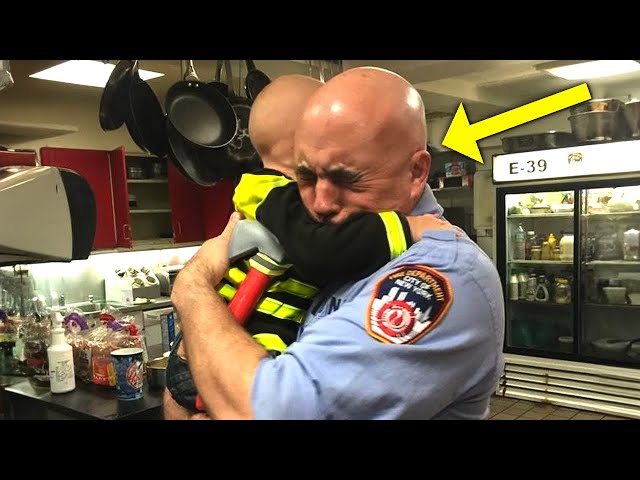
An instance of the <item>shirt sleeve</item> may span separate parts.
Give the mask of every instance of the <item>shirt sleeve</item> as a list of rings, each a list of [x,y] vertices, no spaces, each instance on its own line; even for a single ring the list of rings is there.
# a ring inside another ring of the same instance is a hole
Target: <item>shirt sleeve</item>
[[[412,244],[411,232],[405,216],[397,212],[365,213],[354,215],[341,224],[325,224],[314,221],[309,215],[301,200],[296,182],[272,189],[256,210],[256,219],[270,230],[278,239],[286,251],[288,259],[295,267],[296,271],[301,277],[318,284],[324,284],[330,281],[347,281],[361,279],[371,274],[402,253]]]

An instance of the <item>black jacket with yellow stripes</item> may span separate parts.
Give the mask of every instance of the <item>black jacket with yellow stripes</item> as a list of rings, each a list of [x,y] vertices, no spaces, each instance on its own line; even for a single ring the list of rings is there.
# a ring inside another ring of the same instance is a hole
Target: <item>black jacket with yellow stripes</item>
[[[276,170],[265,169],[243,175],[235,190],[233,201],[236,209],[246,218],[259,221],[277,237],[286,252],[288,261],[294,265],[284,276],[275,281],[246,325],[247,330],[269,350],[281,351],[296,339],[298,327],[318,288],[331,281],[346,281],[360,279],[374,272],[385,264],[405,251],[411,243],[411,232],[405,216],[397,212],[365,213],[357,214],[340,224],[321,224],[312,219],[303,205],[296,182]],[[236,286],[242,281],[247,270],[247,262],[241,261],[234,265],[218,288],[219,293],[228,300],[234,296]]]

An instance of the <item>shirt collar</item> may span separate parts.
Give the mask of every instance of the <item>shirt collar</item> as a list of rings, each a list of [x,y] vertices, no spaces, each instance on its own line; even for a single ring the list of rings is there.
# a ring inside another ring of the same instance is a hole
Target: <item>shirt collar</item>
[[[424,191],[420,199],[412,211],[410,215],[420,215],[428,213],[435,214],[441,216],[444,210],[438,203],[429,185],[426,183]]]

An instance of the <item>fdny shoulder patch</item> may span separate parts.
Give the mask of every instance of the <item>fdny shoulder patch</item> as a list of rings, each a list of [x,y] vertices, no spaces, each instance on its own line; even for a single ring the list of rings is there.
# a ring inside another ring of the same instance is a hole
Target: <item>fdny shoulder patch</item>
[[[406,265],[388,274],[376,284],[366,313],[365,326],[368,333],[381,342],[397,344],[409,344],[414,343],[433,329],[445,315],[454,298],[448,278],[434,269],[420,265]]]

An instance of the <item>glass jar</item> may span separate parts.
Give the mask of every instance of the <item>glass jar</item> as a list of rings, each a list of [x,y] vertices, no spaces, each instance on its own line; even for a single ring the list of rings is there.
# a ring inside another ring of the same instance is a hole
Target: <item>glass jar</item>
[[[640,231],[632,228],[624,232],[623,237],[623,244],[624,260],[630,260],[635,261],[640,260]]]
[[[562,304],[567,304],[571,303],[572,295],[571,290],[571,286],[568,280],[569,279],[558,277],[554,284],[554,297],[555,303]]]
[[[574,243],[574,237],[573,233],[565,233],[560,240],[559,244],[560,250],[560,261],[573,261]]]

